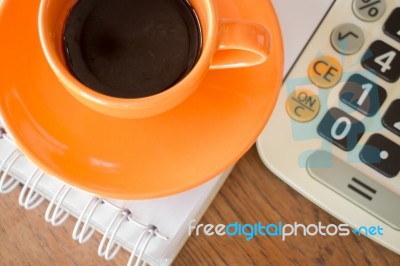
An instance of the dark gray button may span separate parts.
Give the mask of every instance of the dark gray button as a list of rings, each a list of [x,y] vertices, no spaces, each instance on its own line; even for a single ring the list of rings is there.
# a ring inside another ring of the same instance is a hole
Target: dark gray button
[[[398,8],[396,8],[391,14],[387,20],[384,25],[384,31],[387,35],[391,37],[397,41],[400,42],[400,22],[399,24],[400,18],[400,7]]]
[[[386,112],[382,119],[382,122],[385,127],[386,128],[391,131],[395,134],[399,136],[400,136],[400,99],[396,99],[398,100],[393,101]]]
[[[363,148],[360,153],[360,159],[365,163],[374,169],[387,177],[391,178],[396,177],[400,170],[400,146],[392,141],[383,136],[379,134],[373,134],[368,140]]]
[[[308,157],[307,165],[307,169],[310,175],[317,180],[331,189],[354,203],[392,227],[396,230],[400,230],[400,196],[376,182],[347,163],[340,160],[331,154],[325,151],[316,151]]]
[[[399,51],[386,43],[379,40],[372,43],[369,48],[365,53],[362,58],[362,65],[367,69],[376,74],[385,80],[392,83],[396,82],[400,77],[400,51]]]
[[[346,151],[350,151],[354,148],[365,131],[365,127],[362,123],[338,108],[332,108],[327,112],[318,126],[317,131],[319,135],[340,148]]]
[[[385,100],[387,96],[386,91],[381,87],[375,83],[359,74],[354,74],[347,80],[339,96],[342,102],[343,102],[367,116],[374,116],[378,111]]]

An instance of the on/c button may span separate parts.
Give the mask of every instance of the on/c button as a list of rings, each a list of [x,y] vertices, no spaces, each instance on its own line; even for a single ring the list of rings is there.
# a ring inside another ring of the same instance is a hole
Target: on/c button
[[[317,86],[321,88],[331,88],[339,82],[342,75],[342,69],[341,65],[338,60],[337,60],[331,56],[321,56],[314,60],[310,65],[308,70],[308,74],[311,81]]]
[[[319,112],[320,108],[320,101],[317,95],[312,91],[304,89],[296,89],[288,98],[286,102],[286,109],[290,117],[295,120],[299,122],[307,122],[312,120],[316,117]]]

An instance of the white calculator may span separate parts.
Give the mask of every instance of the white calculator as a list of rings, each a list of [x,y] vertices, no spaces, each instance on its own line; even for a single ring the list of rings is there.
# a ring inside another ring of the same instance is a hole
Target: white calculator
[[[383,234],[371,234],[367,230],[364,234],[395,252],[400,253],[400,40],[400,0],[338,0],[329,2],[328,10],[323,15],[310,39],[286,75],[275,109],[266,127],[257,142],[258,151],[263,161],[276,175],[313,202],[345,223],[355,228],[379,226],[383,227]],[[292,21],[298,29],[302,28],[302,21]],[[291,43],[284,39],[285,45],[290,47]]]

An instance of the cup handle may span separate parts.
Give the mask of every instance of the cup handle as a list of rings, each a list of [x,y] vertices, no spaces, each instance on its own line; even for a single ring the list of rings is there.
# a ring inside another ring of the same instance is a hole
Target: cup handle
[[[210,69],[218,69],[235,68],[255,66],[266,61],[270,52],[271,40],[270,34],[268,30],[265,26],[254,22],[239,20],[224,19],[219,21],[219,34],[217,42],[217,49],[213,56]]]

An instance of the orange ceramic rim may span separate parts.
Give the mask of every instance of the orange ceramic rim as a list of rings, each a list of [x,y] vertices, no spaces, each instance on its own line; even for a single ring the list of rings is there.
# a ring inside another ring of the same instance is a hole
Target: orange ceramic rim
[[[139,119],[123,119],[102,115],[82,105],[65,90],[55,77],[42,53],[37,30],[37,14],[40,0],[2,0],[0,14],[0,33],[4,42],[0,42],[0,110],[3,118],[21,150],[42,169],[71,185],[105,197],[124,199],[146,199],[171,195],[197,186],[218,175],[231,166],[250,148],[265,125],[274,107],[281,83],[283,63],[283,51],[280,31],[277,19],[270,1],[254,0],[251,4],[246,0],[231,1],[227,0],[216,0],[217,8],[221,18],[237,18],[254,21],[266,25],[270,31],[272,40],[271,54],[266,63],[250,68],[209,71],[202,85],[185,101],[173,109],[155,117]]]

